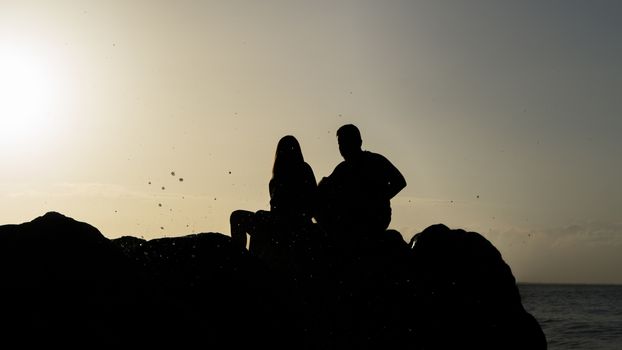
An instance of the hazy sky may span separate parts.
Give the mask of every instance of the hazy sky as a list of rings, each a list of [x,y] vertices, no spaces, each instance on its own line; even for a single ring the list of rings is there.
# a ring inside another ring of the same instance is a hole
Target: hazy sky
[[[407,239],[434,223],[480,232],[498,247],[519,281],[622,283],[622,69],[622,1],[230,1],[0,1],[0,224],[25,222],[53,210],[97,226],[107,238],[130,235],[148,238],[183,235],[194,232],[229,232],[228,217],[233,209],[269,209],[268,185],[276,144],[287,133],[297,137],[318,180],[329,173],[340,160],[334,131],[344,123],[355,123],[363,132],[363,148],[386,155],[403,173],[409,184],[393,201],[393,224]]]

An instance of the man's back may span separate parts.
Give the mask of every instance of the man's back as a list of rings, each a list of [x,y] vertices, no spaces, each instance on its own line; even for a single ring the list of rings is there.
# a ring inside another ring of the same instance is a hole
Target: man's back
[[[388,227],[391,217],[390,199],[406,186],[406,181],[397,168],[387,159],[381,155],[367,151],[361,151],[357,156],[341,162],[329,177],[323,179],[320,183],[320,192],[333,213],[325,213],[334,216],[329,225],[336,226],[339,230],[374,231],[383,231]]]

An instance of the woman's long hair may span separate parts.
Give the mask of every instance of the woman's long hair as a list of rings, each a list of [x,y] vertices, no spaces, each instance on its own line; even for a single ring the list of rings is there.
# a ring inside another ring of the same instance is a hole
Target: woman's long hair
[[[298,170],[304,162],[304,159],[299,142],[293,135],[288,135],[281,138],[277,146],[273,168],[273,178],[285,176],[289,172]]]

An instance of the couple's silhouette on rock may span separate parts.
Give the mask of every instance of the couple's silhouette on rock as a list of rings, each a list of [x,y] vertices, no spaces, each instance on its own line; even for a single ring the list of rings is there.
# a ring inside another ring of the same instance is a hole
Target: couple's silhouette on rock
[[[278,143],[274,163],[272,177],[269,183],[270,197],[270,211],[257,211],[235,210],[230,217],[232,242],[240,247],[246,247],[248,233],[250,237],[249,251],[259,257],[271,259],[291,249],[295,242],[305,238],[296,236],[319,231],[329,237],[335,242],[346,245],[353,240],[374,236],[385,231],[388,227],[391,219],[390,200],[406,186],[405,178],[394,165],[382,155],[363,150],[360,130],[354,125],[348,124],[338,128],[337,135],[340,154],[344,159],[329,176],[323,177],[318,185],[312,169],[304,160],[299,142],[293,135],[284,136]]]

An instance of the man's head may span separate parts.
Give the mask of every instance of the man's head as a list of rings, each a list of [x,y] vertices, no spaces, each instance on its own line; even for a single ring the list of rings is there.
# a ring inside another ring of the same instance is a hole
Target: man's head
[[[339,128],[337,132],[338,143],[340,152],[343,158],[347,161],[351,159],[362,151],[361,147],[362,145],[362,141],[359,129],[355,125],[347,124]]]

